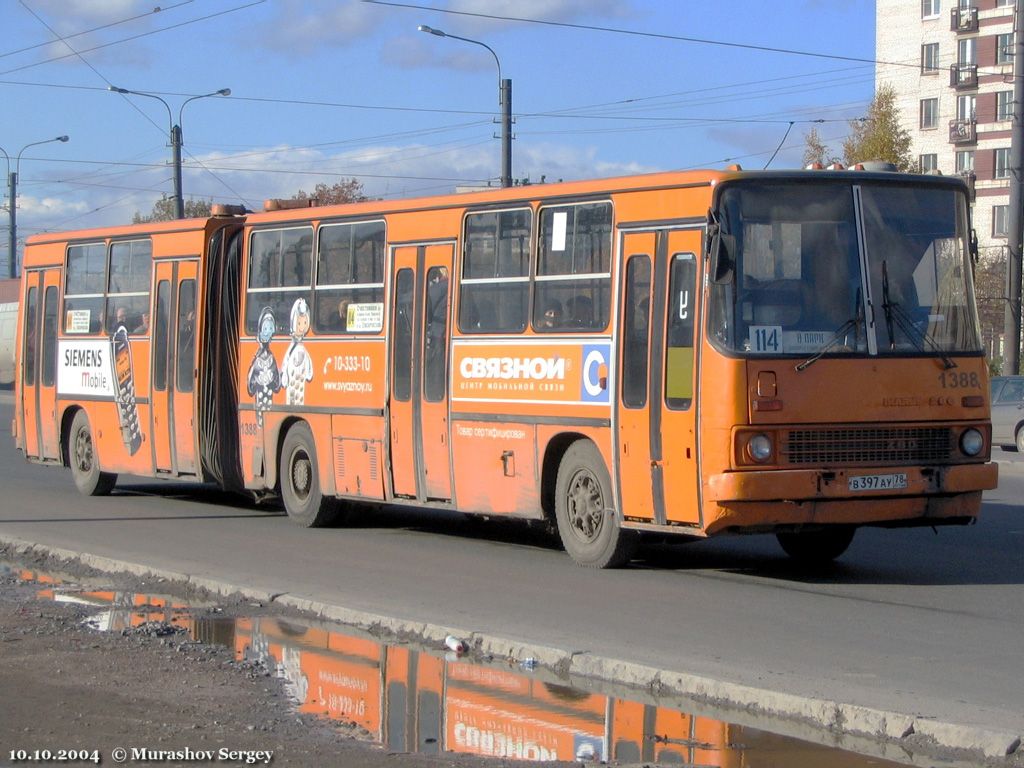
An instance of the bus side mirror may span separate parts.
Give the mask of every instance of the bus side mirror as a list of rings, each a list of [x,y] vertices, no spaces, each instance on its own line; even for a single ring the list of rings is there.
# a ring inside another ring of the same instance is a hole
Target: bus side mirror
[[[735,264],[734,257],[736,246],[736,240],[735,236],[722,232],[719,224],[715,223],[709,227],[708,251],[710,263],[710,273],[711,281],[716,284],[729,283],[733,278]]]

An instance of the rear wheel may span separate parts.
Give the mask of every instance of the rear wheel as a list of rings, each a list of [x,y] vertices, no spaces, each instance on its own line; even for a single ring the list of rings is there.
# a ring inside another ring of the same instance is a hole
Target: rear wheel
[[[281,493],[287,514],[292,521],[304,527],[321,527],[329,525],[339,517],[340,507],[338,500],[324,496],[320,488],[318,464],[313,435],[307,423],[301,422],[294,425],[288,432],[282,446],[280,465],[280,477]]]
[[[76,486],[84,496],[100,496],[109,494],[116,483],[117,475],[100,471],[98,458],[95,451],[88,418],[85,410],[79,410],[74,417],[69,435],[68,446],[68,460]]]
[[[799,563],[811,566],[819,566],[832,562],[846,551],[853,539],[856,529],[851,526],[836,526],[817,530],[793,532],[780,532],[776,534],[777,540],[786,554]]]
[[[600,454],[592,443],[581,440],[571,445],[562,458],[557,475],[555,495],[555,509],[558,532],[566,552],[581,566],[597,568],[617,568],[629,561],[636,547],[637,538],[634,532],[623,530],[614,511],[610,477]]]
[[[1024,453],[1024,427],[1018,428],[1015,438],[1015,445],[1018,452]]]

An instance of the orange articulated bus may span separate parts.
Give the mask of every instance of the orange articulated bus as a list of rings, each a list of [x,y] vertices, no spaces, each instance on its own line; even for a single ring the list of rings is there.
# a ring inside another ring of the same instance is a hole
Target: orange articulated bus
[[[610,568],[628,561],[640,531],[703,537],[726,533],[771,532],[795,559],[826,562],[845,551],[857,527],[966,524],[979,515],[982,491],[996,486],[997,468],[990,460],[989,388],[973,294],[973,251],[966,187],[959,179],[858,170],[752,172],[734,169],[657,174],[476,192],[430,198],[217,214],[204,219],[36,236],[26,246],[19,331],[16,440],[29,460],[69,466],[84,494],[108,493],[119,473],[200,479],[259,497],[279,495],[291,519],[307,527],[329,524],[347,503],[365,500],[552,521],[568,553],[581,565]]]

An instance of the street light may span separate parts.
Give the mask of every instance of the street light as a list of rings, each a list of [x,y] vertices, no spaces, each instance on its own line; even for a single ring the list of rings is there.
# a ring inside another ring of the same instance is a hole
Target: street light
[[[502,156],[501,187],[512,187],[512,151],[511,147],[512,111],[512,79],[502,79],[500,61],[496,53],[491,47],[480,41],[447,33],[442,30],[419,24],[418,30],[435,36],[455,39],[481,46],[488,50],[494,58],[497,65],[499,86],[499,105],[501,109],[501,126]]]
[[[174,123],[170,105],[161,97],[156,94],[132,90],[110,85],[107,90],[124,95],[135,95],[152,98],[161,102],[167,110],[169,125],[169,135],[172,151],[172,162],[174,173],[174,188],[175,218],[180,219],[185,218],[182,185],[182,161],[181,157],[182,141],[182,131],[181,127],[182,115],[185,105],[192,101],[203,98],[215,96],[230,96],[231,92],[230,88],[224,88],[216,91],[187,98],[183,101],[179,110],[178,123]]]
[[[53,142],[69,142],[69,136],[63,135],[52,138],[27,144],[16,154],[15,171],[11,171],[10,158],[5,150],[0,148],[7,162],[7,171],[9,186],[9,254],[8,277],[12,279],[17,278],[17,254],[16,245],[17,241],[16,226],[17,194],[17,181],[20,170],[20,160],[23,152],[30,147]]]

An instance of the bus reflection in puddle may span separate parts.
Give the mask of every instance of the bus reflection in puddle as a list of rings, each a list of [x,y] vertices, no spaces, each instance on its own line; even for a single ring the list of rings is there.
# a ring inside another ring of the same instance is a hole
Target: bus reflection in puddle
[[[168,596],[65,587],[53,576],[15,568],[13,572],[23,580],[40,584],[39,598],[90,605],[98,609],[87,624],[102,631],[123,632],[135,629],[178,627],[192,641],[229,647],[238,661],[258,662],[283,680],[299,711],[360,727],[369,739],[396,751],[426,754],[463,753],[507,760],[637,762],[732,768],[775,765],[856,768],[904,764],[817,744],[665,706],[568,686],[545,670],[524,671],[514,661],[482,663],[448,652],[385,643],[351,628],[275,617],[196,617],[204,608]]]

